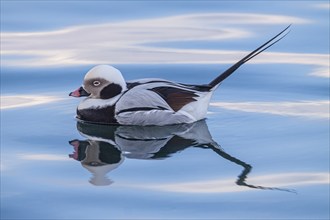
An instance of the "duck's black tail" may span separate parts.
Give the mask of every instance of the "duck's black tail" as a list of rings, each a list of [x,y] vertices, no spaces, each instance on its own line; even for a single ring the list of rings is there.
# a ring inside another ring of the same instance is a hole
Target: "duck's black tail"
[[[265,43],[253,51],[236,63],[229,68],[216,78],[208,84],[211,88],[212,88],[219,84],[225,79],[228,77],[243,64],[259,54],[273,45],[279,41],[286,36],[289,32],[290,31],[286,31],[290,28],[291,25],[289,25],[283,30],[275,36]]]

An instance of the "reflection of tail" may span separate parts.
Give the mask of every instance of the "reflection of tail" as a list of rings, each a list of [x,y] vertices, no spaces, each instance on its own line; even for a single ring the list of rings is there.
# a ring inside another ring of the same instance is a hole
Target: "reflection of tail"
[[[278,188],[274,187],[255,186],[255,185],[248,184],[245,182],[247,178],[247,176],[250,172],[252,168],[252,166],[234,157],[233,157],[225,152],[220,148],[217,146],[210,144],[206,146],[211,149],[220,156],[232,162],[242,166],[244,169],[242,173],[238,176],[238,180],[236,182],[237,185],[244,186],[251,188],[269,190],[275,190],[284,191],[288,192],[295,193],[295,190]]]
[[[276,190],[289,192],[294,193],[296,193],[296,191],[291,189],[278,188],[274,187],[267,187],[251,185],[246,183],[245,181],[247,178],[248,173],[251,171],[252,168],[253,167],[247,164],[245,165],[247,165],[241,174],[238,176],[239,178],[236,182],[237,185],[250,187],[251,188],[259,189],[270,190]]]

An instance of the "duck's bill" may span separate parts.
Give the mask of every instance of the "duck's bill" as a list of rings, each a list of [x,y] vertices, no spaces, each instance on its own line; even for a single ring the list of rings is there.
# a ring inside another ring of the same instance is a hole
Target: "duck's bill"
[[[75,139],[70,141],[69,140],[69,144],[73,146],[74,150],[75,151],[71,154],[69,154],[69,158],[74,158],[72,159],[78,160],[78,149],[80,144],[79,140]]]
[[[82,86],[81,87],[74,91],[69,94],[69,96],[78,97],[88,96],[91,94],[87,92],[87,90],[86,92]]]

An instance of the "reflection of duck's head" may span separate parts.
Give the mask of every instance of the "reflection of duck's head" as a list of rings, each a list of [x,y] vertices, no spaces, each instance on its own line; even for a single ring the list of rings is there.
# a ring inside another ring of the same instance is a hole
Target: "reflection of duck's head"
[[[72,158],[81,162],[82,166],[91,172],[93,176],[90,181],[93,185],[108,185],[112,183],[112,180],[107,179],[106,174],[112,170],[116,169],[119,165],[123,162],[124,158],[119,150],[111,144],[103,142],[90,140],[86,141],[73,140],[69,142],[74,148],[74,153],[69,155]]]

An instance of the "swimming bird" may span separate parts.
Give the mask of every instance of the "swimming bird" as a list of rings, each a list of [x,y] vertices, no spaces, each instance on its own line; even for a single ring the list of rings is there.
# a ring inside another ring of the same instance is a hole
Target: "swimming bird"
[[[291,24],[275,36],[247,55],[226,70],[208,84],[194,85],[178,83],[162,79],[141,79],[126,82],[119,70],[109,65],[98,65],[94,67],[86,73],[82,86],[68,95],[75,97],[88,96],[77,106],[77,119],[93,123],[108,124],[133,125],[139,125],[143,126],[150,125],[157,125],[161,126],[166,125],[186,123],[192,123],[204,119],[206,115],[211,96],[219,85],[236,70],[242,65],[276,43],[288,34]]]

